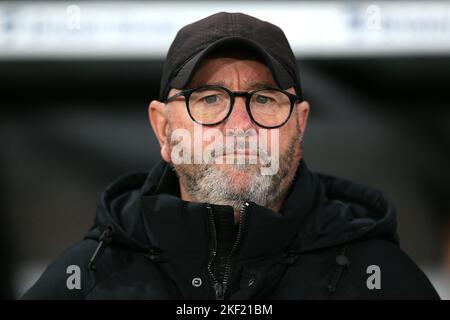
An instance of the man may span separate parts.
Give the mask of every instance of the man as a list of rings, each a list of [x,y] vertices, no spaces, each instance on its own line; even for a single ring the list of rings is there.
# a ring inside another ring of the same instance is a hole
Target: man
[[[104,299],[111,298],[160,299],[437,299],[438,295],[424,274],[398,246],[394,207],[379,191],[330,176],[310,172],[303,157],[302,143],[310,107],[303,97],[294,55],[282,30],[271,24],[241,13],[218,13],[189,25],[179,31],[169,50],[161,82],[160,100],[149,103],[149,119],[160,144],[163,161],[148,174],[132,174],[119,179],[104,190],[94,226],[85,238],[52,263],[24,298]]]

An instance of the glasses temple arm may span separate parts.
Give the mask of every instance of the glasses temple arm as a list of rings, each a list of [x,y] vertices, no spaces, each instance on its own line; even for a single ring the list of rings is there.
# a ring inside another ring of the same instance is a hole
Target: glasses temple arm
[[[181,96],[185,96],[186,92],[182,91],[170,97],[166,98],[165,103],[167,103]]]

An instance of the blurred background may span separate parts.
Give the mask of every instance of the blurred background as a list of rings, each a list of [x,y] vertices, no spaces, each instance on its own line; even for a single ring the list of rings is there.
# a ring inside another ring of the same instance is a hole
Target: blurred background
[[[129,171],[148,171],[160,157],[157,143],[147,119],[147,105],[156,98],[165,54],[178,29],[189,23],[219,11],[240,11],[277,24],[285,31],[297,57],[305,97],[313,106],[305,139],[305,160],[313,170],[340,176],[383,190],[397,207],[401,246],[426,273],[442,297],[450,299],[450,100],[450,2],[446,1],[276,1],[184,1],[180,2],[120,1],[0,1],[0,139],[1,143],[0,164],[0,297],[19,298],[42,273],[46,265],[69,246],[83,237],[92,224],[101,190],[114,178]]]

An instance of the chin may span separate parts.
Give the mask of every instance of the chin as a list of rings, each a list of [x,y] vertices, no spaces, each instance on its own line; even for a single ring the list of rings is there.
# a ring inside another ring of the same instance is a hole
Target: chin
[[[255,179],[255,175],[259,174],[259,167],[256,165],[242,165],[239,167],[236,165],[229,165],[225,164],[220,166],[224,173],[233,183],[237,189],[247,189],[249,185],[253,184]]]

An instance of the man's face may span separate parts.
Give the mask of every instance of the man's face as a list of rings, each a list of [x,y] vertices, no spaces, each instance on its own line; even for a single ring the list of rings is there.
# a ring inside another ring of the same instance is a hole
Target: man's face
[[[161,108],[159,114],[165,111],[167,124],[162,130],[155,129],[159,121],[153,119],[152,123],[156,133],[164,136],[159,138],[163,148],[161,152],[164,160],[172,164],[180,179],[182,196],[189,200],[232,205],[236,210],[246,199],[277,210],[277,204],[285,194],[293,179],[301,156],[301,135],[305,128],[309,107],[306,102],[294,105],[293,113],[285,125],[276,129],[265,129],[252,122],[246,108],[245,97],[236,97],[233,110],[225,121],[215,126],[202,126],[193,122],[189,115],[183,97],[163,106],[154,105]],[[189,87],[196,87],[200,85],[220,85],[232,91],[250,91],[266,87],[277,87],[269,68],[259,61],[234,57],[215,57],[205,60],[196,72]],[[175,163],[174,158],[174,150],[180,141],[179,136],[173,134],[181,130],[190,134],[192,163]],[[213,161],[209,163],[194,163],[194,152],[208,148],[220,142],[224,147],[223,152],[213,153],[213,160],[222,159],[222,161]],[[218,131],[224,139],[228,138],[236,142],[231,153],[225,150],[225,140],[216,141]],[[272,174],[263,175],[261,169],[270,165],[278,170]],[[262,165],[259,157],[269,158],[272,163]],[[256,150],[257,160],[248,155],[249,149]],[[245,164],[236,164],[238,155],[245,158]],[[257,148],[249,143],[251,136],[257,143]],[[169,96],[176,94],[181,90],[171,89]],[[288,92],[295,94],[295,90],[291,87]],[[215,139],[202,139],[213,135]],[[200,128],[202,135],[197,134]],[[265,144],[260,144],[264,140]]]

